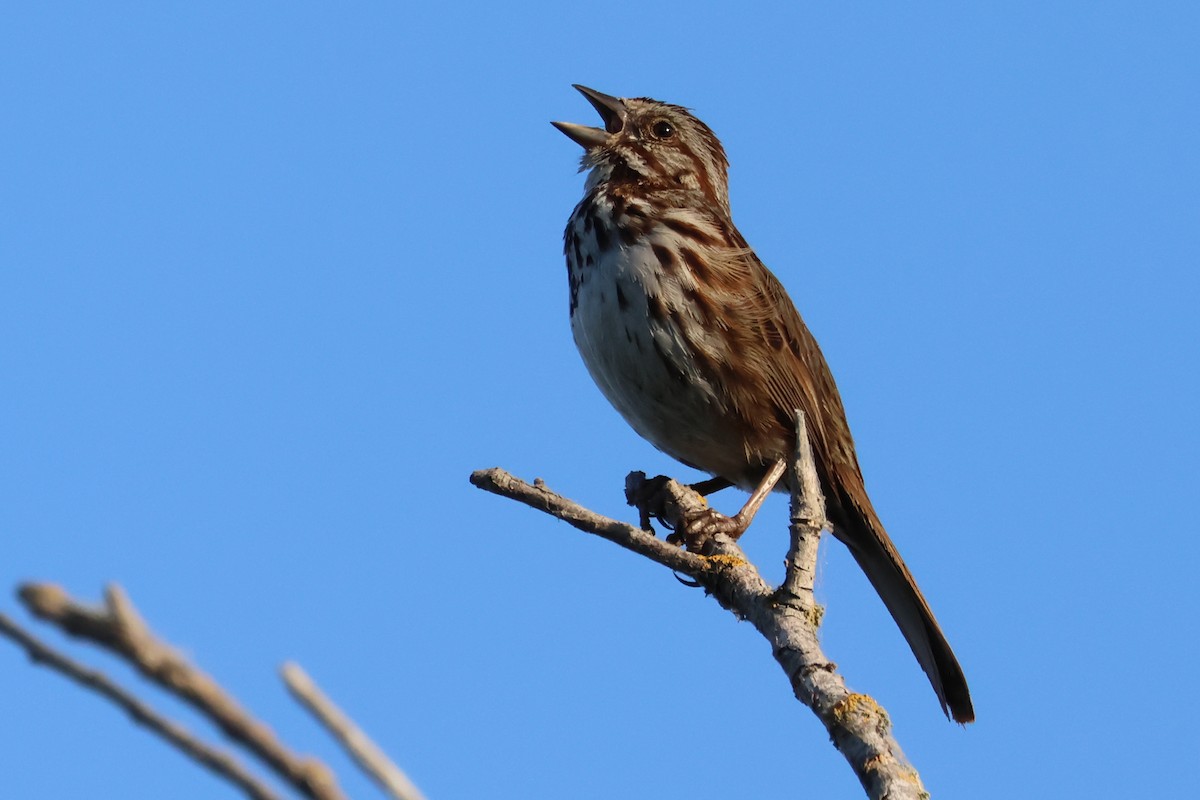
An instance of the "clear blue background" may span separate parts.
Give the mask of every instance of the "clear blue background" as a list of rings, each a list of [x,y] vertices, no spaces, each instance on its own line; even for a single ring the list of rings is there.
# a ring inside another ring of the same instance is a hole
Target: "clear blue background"
[[[623,519],[622,478],[632,468],[694,476],[637,439],[594,389],[570,342],[560,231],[581,190],[576,147],[547,123],[596,119],[570,82],[689,105],[722,136],[731,158],[734,217],[810,321],[840,382],[874,500],[936,610],[970,676],[980,722],[965,730],[946,721],[890,618],[839,544],[824,547],[819,592],[828,609],[823,641],[854,687],[878,697],[935,797],[1168,797],[1188,792],[1197,755],[1198,360],[1200,277],[1200,5],[1180,3],[801,4],[788,12],[650,1],[636,4],[412,5],[38,3],[8,9],[0,35],[0,609],[25,619],[10,592],[21,579],[51,580],[92,599],[110,579],[124,584],[154,626],[302,749],[330,759],[355,797],[373,792],[285,694],[273,670],[297,658],[436,799],[478,797],[858,797],[858,785],[753,631],[653,564],[467,484],[471,469],[501,465]],[[102,701],[40,668],[0,642],[0,740],[6,797],[236,797]],[[752,556],[777,579],[785,547],[785,501],[774,498],[745,540]],[[140,682],[118,663],[45,630],[46,637],[133,687]]]

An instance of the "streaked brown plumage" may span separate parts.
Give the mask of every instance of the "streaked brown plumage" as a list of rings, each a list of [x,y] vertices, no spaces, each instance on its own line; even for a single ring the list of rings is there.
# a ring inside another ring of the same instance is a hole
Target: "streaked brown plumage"
[[[974,713],[965,677],[933,614],[876,515],[866,491],[840,396],[820,349],[779,281],[759,260],[732,223],[727,190],[727,160],[721,144],[708,127],[683,108],[646,98],[620,99],[576,85],[602,116],[605,129],[555,122],[556,127],[586,149],[581,168],[589,171],[585,195],[569,219],[564,238],[569,277],[572,330],[581,355],[601,391],[640,435],[674,458],[739,486],[766,494],[775,482],[764,477],[791,455],[795,441],[794,410],[804,411],[833,533],[848,546],[900,627],[948,714],[959,723],[973,721]],[[749,504],[733,521],[735,535],[742,531],[758,506]]]

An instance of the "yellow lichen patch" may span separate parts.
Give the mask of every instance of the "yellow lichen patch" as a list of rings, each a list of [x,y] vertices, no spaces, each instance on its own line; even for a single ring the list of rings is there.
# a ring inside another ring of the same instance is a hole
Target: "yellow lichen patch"
[[[833,712],[838,719],[843,720],[849,717],[861,714],[871,714],[886,718],[886,714],[880,706],[868,695],[856,693],[851,693],[834,707]]]
[[[813,626],[819,628],[823,620],[826,608],[823,604],[814,604],[810,612],[812,617]]]
[[[822,623],[825,612],[825,606],[815,602],[811,599],[811,595],[800,597],[787,593],[781,586],[771,597],[772,604],[777,608],[784,608],[791,612],[803,616],[808,626],[813,629],[818,629]]]
[[[822,622],[825,611],[825,606],[816,603],[806,606],[802,605],[794,606],[806,619],[810,627],[814,629],[819,628]]]
[[[732,568],[748,566],[749,562],[742,558],[736,556],[725,554],[717,554],[719,555],[705,556],[707,560],[725,565]]]
[[[918,797],[922,800],[929,800],[930,796],[924,789],[919,776],[915,770],[903,763],[898,763],[896,758],[890,753],[879,753],[864,762],[863,766],[866,773],[877,772],[885,772],[890,776],[904,781],[918,789]]]

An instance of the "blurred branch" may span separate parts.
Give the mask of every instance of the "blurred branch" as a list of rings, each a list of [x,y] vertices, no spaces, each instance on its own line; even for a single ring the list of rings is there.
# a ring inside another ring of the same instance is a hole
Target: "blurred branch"
[[[249,797],[255,800],[277,800],[277,795],[251,775],[233,755],[203,743],[181,726],[165,718],[117,685],[101,672],[85,668],[41,642],[4,615],[0,613],[0,632],[23,648],[33,662],[51,668],[84,687],[92,690],[105,697],[127,712],[133,720],[159,735],[195,761],[236,785]]]
[[[425,800],[424,796],[399,767],[395,765],[377,745],[331,700],[327,697],[300,665],[293,663],[286,663],[281,671],[285,683],[295,698],[313,714],[365,772],[388,794],[397,800]]]
[[[130,663],[146,677],[182,699],[211,720],[228,736],[257,757],[295,789],[313,800],[344,800],[330,768],[314,758],[303,758],[289,751],[268,727],[257,720],[211,678],[154,635],[122,589],[114,583],[106,588],[104,607],[93,607],[76,602],[60,587],[50,584],[24,584],[19,591],[19,596],[30,612],[73,636],[87,640],[106,648]]]
[[[869,696],[850,692],[832,662],[822,653],[817,634],[822,612],[811,595],[820,534],[827,522],[803,415],[798,415],[799,434],[793,467],[794,486],[800,487],[793,495],[786,579],[778,591],[770,586],[733,540],[722,534],[688,541],[689,552],[655,538],[653,534],[595,513],[549,490],[540,479],[531,485],[498,468],[476,471],[470,481],[477,487],[523,503],[615,543],[693,579],[736,617],[749,621],[770,643],[773,655],[789,679],[796,698],[811,709],[826,728],[836,748],[843,754],[870,798],[894,800],[928,798],[916,770],[906,760],[892,733],[888,714]],[[645,518],[656,517],[676,531],[706,508],[705,499],[685,485],[662,477],[649,480],[636,471],[627,478],[626,493]]]

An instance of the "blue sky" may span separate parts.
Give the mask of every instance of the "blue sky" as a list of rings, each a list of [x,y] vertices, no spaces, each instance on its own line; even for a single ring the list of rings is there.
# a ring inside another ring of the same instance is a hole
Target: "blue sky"
[[[979,722],[965,730],[948,723],[887,614],[840,544],[825,543],[817,592],[828,607],[823,642],[854,688],[875,695],[891,712],[901,743],[936,797],[1180,795],[1197,752],[1196,615],[1200,254],[1200,9],[1193,3],[800,4],[783,12],[651,1],[634,5],[538,4],[514,7],[209,3],[183,10],[152,4],[30,4],[8,11],[0,40],[0,588],[3,613],[23,617],[10,591],[22,579],[54,580],[84,598],[119,580],[154,625],[302,749],[330,759],[355,797],[373,792],[286,697],[273,670],[295,658],[436,798],[859,796],[856,783],[753,632],[657,566],[468,485],[471,469],[500,465],[626,520],[622,478],[630,468],[695,477],[635,437],[591,383],[570,342],[560,231],[581,190],[576,148],[547,121],[595,119],[572,81],[618,95],[647,95],[693,107],[727,145],[735,220],[788,289],[821,343],[842,389],[874,502],[937,612],[971,680]],[[11,797],[236,797],[104,703],[0,646],[0,747]],[[784,498],[772,499],[744,541],[750,554],[777,578],[786,544]],[[121,664],[45,632],[51,641],[137,687]],[[208,734],[202,723],[151,691],[153,701]]]

